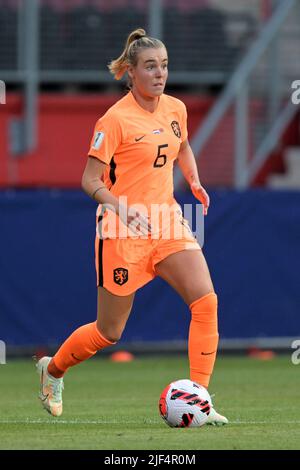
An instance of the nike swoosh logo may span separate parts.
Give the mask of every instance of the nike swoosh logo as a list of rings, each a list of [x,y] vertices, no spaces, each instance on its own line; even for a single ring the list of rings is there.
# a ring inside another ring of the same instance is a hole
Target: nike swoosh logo
[[[212,351],[214,352],[207,352],[209,353],[201,352],[201,355],[210,355],[216,353],[216,351]]]
[[[49,394],[49,392],[46,396],[43,392],[43,381],[44,373],[42,369],[41,382],[41,392],[40,390],[41,397],[40,397],[42,401],[44,401],[48,398]]]
[[[144,138],[146,136],[144,135],[139,138],[135,138],[136,143],[137,142]]]
[[[71,355],[74,359],[78,361],[82,361],[82,360],[78,358],[73,354],[75,353],[71,353]]]

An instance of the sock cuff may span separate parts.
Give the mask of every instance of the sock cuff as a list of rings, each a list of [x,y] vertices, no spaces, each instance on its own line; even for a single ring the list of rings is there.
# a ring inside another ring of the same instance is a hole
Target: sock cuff
[[[218,303],[218,298],[215,292],[211,292],[201,297],[190,304],[189,308],[192,310],[195,306],[199,304],[204,303],[204,301],[212,302]]]
[[[99,330],[97,326],[97,322],[96,321],[92,324],[94,325],[95,339],[97,343],[100,347],[108,346],[116,344],[116,342],[113,342],[104,337],[102,333]]]

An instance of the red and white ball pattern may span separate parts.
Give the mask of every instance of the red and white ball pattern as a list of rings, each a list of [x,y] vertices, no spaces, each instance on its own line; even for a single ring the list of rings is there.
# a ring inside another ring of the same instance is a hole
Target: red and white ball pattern
[[[159,410],[162,417],[169,426],[174,427],[200,427],[206,423],[211,409],[211,398],[206,388],[188,379],[183,379],[171,383],[164,389],[160,397],[159,404]]]

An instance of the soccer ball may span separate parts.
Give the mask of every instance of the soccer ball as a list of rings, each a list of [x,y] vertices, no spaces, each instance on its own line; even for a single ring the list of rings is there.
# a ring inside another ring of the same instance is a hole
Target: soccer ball
[[[170,427],[200,427],[206,423],[212,406],[211,398],[206,388],[188,379],[183,379],[171,383],[165,388],[161,394],[159,402],[159,411],[161,416]]]

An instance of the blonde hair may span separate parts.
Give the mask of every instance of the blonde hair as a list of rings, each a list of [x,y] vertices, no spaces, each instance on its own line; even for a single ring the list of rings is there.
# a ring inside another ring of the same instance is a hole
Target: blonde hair
[[[136,66],[138,61],[138,54],[142,49],[147,48],[155,48],[166,47],[161,40],[154,38],[148,37],[144,29],[138,28],[130,33],[128,36],[125,47],[121,55],[116,59],[111,61],[108,65],[109,70],[113,74],[115,79],[119,80],[123,77],[127,70],[128,65]],[[130,79],[128,85],[131,86]]]

